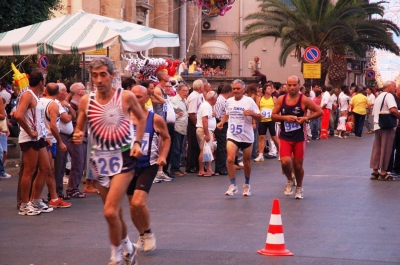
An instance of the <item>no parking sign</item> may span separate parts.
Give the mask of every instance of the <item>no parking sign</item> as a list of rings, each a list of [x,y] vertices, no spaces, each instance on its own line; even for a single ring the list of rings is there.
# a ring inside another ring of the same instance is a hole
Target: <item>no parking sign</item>
[[[375,71],[371,69],[369,70],[367,70],[366,73],[366,78],[369,80],[374,80],[375,78]]]
[[[309,63],[314,63],[319,61],[321,56],[321,53],[318,47],[314,46],[310,46],[305,49],[304,56],[303,56],[305,61]]]
[[[38,62],[39,67],[44,70],[47,70],[48,64],[49,66],[49,61],[47,56],[45,55],[41,55]]]

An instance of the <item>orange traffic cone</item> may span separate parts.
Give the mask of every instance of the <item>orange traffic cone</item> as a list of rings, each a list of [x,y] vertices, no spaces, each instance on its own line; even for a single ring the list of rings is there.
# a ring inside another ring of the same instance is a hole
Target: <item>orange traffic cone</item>
[[[293,256],[293,253],[286,249],[284,240],[284,236],[281,216],[280,211],[279,200],[274,198],[273,204],[267,236],[265,248],[257,251],[260,254],[270,256]]]

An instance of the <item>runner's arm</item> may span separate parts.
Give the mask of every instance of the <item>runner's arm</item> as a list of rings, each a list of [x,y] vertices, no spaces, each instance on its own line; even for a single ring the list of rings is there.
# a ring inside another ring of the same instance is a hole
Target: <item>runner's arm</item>
[[[168,130],[165,122],[159,115],[155,114],[154,115],[154,127],[156,132],[158,132],[162,140],[162,147],[160,152],[159,153],[159,157],[157,163],[159,165],[163,166],[161,162],[165,162],[170,148],[171,142],[171,138],[168,132]]]
[[[79,104],[78,111],[78,115],[77,122],[73,135],[73,141],[78,144],[82,143],[85,133],[86,121],[87,123],[86,110],[87,108],[89,95],[84,95],[81,99]]]
[[[162,104],[166,103],[166,100],[162,97],[162,93],[160,88],[157,85],[154,89],[154,92],[152,96],[151,97],[153,103],[153,107],[156,104]]]
[[[63,147],[65,147],[60,135],[58,126],[57,125],[57,119],[59,115],[59,106],[56,102],[52,102],[49,106],[48,110],[50,118],[50,128],[51,132],[56,139],[57,142],[61,149],[66,149]]]
[[[14,114],[14,117],[22,128],[24,129],[26,133],[32,137],[37,137],[35,136],[34,136],[32,131],[30,127],[25,119],[24,115],[28,110],[32,98],[32,94],[30,93],[24,93],[21,97],[19,105]],[[38,104],[42,104],[39,101]]]
[[[274,108],[272,112],[271,119],[275,121],[280,121],[295,122],[297,119],[297,117],[293,115],[286,115],[284,116],[280,115],[283,100],[284,96],[280,96],[276,101]]]
[[[143,110],[141,106],[139,104],[137,100],[135,95],[132,92],[128,91],[124,91],[127,96],[127,101],[130,107],[130,112],[136,117],[138,124],[137,123],[136,136],[136,141],[142,142],[143,135],[145,130],[146,122],[146,118],[144,114],[143,115]]]

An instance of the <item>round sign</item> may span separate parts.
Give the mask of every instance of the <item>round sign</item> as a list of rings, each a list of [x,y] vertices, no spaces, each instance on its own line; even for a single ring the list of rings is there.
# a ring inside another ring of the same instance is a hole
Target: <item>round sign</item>
[[[304,60],[309,63],[314,63],[319,61],[321,56],[321,53],[318,47],[314,46],[310,46],[306,48],[304,54]]]
[[[47,56],[45,55],[41,55],[38,62],[39,67],[44,70],[47,70],[48,64],[49,66],[49,61]]]
[[[375,71],[371,69],[369,70],[367,70],[366,73],[366,78],[369,80],[374,80],[375,78]]]

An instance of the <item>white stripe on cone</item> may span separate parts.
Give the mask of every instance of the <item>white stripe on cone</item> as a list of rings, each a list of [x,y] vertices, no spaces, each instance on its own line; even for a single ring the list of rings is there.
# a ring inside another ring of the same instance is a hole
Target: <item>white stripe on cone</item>
[[[267,244],[285,244],[284,240],[284,236],[283,232],[282,234],[274,234],[268,233],[266,241]]]
[[[270,221],[270,225],[282,225],[282,221],[281,216],[280,214],[271,214]]]

